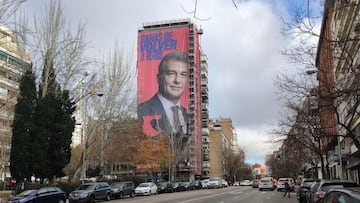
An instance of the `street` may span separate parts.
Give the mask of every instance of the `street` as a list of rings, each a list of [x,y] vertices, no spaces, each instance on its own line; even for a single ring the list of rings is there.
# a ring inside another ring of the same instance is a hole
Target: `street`
[[[122,199],[111,200],[110,203],[176,203],[236,203],[240,202],[247,203],[297,203],[298,201],[296,198],[296,193],[292,192],[290,198],[282,196],[284,192],[270,191],[260,191],[256,188],[236,186],[226,188],[218,189],[208,189],[198,190],[183,192],[169,193],[150,196],[138,196],[134,198],[129,198],[129,197]]]

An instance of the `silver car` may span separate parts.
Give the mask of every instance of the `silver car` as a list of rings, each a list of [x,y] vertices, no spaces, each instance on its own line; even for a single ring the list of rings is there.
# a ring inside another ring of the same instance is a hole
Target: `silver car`
[[[214,188],[221,188],[223,187],[222,182],[222,178],[217,177],[213,177],[209,179],[208,183],[207,188],[211,189]]]
[[[275,188],[275,186],[272,179],[261,179],[259,183],[259,188],[260,192],[262,190],[274,190]]]

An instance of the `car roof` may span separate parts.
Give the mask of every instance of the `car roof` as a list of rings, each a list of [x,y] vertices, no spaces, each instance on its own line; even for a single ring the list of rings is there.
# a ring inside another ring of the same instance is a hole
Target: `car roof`
[[[360,199],[360,187],[348,187],[346,188],[332,188],[329,190],[329,194],[331,192],[342,192],[347,194],[358,199],[359,201]]]

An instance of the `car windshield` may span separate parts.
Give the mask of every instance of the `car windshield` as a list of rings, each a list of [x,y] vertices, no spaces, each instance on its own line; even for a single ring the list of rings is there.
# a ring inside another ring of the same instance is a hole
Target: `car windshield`
[[[111,187],[121,187],[125,184],[124,183],[118,182],[114,183],[113,184],[112,182]]]
[[[209,181],[219,181],[219,179],[215,178],[210,178]]]
[[[324,184],[322,188],[321,189],[321,190],[326,192],[330,189],[333,188],[337,188],[352,187],[358,187],[357,183],[327,183],[329,184]]]
[[[24,191],[17,195],[18,196],[26,196],[35,194],[37,191],[38,190],[28,190]]]
[[[149,187],[151,185],[148,183],[142,183],[137,187]]]
[[[271,181],[269,180],[261,180],[261,183],[269,183]]]
[[[78,188],[78,190],[92,190],[96,187],[95,186],[94,184],[83,184],[85,185],[80,185]]]

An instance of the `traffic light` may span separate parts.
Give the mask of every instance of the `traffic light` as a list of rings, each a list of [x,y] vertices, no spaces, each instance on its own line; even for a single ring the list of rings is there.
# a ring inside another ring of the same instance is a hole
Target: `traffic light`
[[[281,160],[281,155],[279,153],[277,156],[277,160]]]

